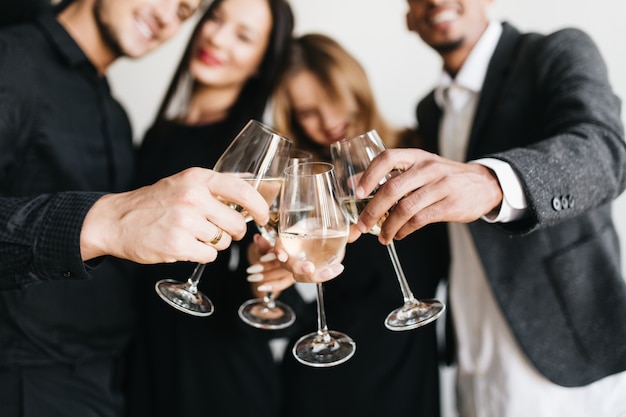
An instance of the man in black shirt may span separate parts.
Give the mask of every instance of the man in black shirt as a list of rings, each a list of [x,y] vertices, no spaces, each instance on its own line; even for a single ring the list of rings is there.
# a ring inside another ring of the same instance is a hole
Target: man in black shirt
[[[191,169],[137,190],[131,191],[134,159],[130,124],[124,111],[110,93],[104,72],[119,56],[140,57],[170,38],[199,6],[202,0],[74,0],[56,14],[45,14],[28,23],[4,28],[0,32],[0,290],[0,417],[61,416],[120,416],[123,405],[119,387],[119,362],[133,323],[132,294],[129,288],[129,260],[142,263],[172,262],[179,260],[208,263],[234,239],[242,238],[247,226],[242,216],[216,199],[215,194],[245,206],[258,223],[268,219],[267,205],[257,192],[238,178],[202,169]],[[218,243],[211,243],[220,231],[224,231]]]

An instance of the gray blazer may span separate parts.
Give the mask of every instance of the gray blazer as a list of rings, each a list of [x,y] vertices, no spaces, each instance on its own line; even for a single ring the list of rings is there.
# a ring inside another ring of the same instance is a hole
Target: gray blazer
[[[512,223],[495,225],[476,220],[469,227],[497,301],[520,346],[537,369],[556,384],[569,387],[585,385],[611,374],[626,370],[626,285],[621,273],[618,237],[611,216],[611,203],[626,187],[626,146],[620,116],[620,101],[612,92],[603,60],[592,40],[578,29],[565,29],[547,36],[532,34],[523,35],[504,22],[503,33],[490,63],[471,133],[466,160],[487,156],[507,161],[521,178],[529,206],[526,218]],[[437,152],[438,127],[441,113],[431,92],[417,107],[419,129],[428,150]]]

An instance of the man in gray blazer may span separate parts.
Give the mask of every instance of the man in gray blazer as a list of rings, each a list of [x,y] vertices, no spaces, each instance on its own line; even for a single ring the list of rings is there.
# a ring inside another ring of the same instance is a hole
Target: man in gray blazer
[[[429,223],[447,222],[452,261],[449,275],[450,304],[456,344],[458,410],[461,416],[626,416],[626,285],[621,274],[618,237],[611,217],[611,203],[626,187],[626,147],[620,115],[620,102],[610,87],[605,64],[590,37],[577,29],[565,29],[549,35],[521,34],[513,26],[489,20],[487,10],[491,0],[408,0],[407,25],[442,57],[444,69],[440,85],[420,102],[417,109],[418,128],[426,149],[390,149],[375,160],[361,182],[365,196],[392,167],[404,172],[383,186],[363,212],[352,238],[368,230],[398,200],[379,237],[382,243],[401,238]]]

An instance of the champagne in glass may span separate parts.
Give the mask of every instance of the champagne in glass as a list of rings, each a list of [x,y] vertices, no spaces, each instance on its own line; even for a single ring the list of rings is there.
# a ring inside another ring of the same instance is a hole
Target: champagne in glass
[[[257,298],[248,300],[241,305],[238,311],[239,317],[246,323],[254,327],[273,330],[285,328],[291,325],[295,320],[296,316],[292,308],[282,301],[276,300],[272,292],[267,292],[263,298]],[[278,209],[281,199],[277,196],[270,204],[270,217],[269,222],[265,225],[257,225],[258,230],[264,238],[274,246],[277,238],[279,218],[278,213]],[[290,154],[288,166],[292,166],[311,161],[312,155],[308,152],[297,149],[293,149]]]
[[[331,144],[331,155],[336,172],[340,195],[351,222],[356,224],[359,216],[376,191],[371,195],[361,199],[355,198],[355,191],[361,175],[369,165],[372,159],[386,148],[377,131],[373,130],[351,139],[345,139]],[[390,313],[385,320],[385,324],[388,329],[395,331],[401,331],[413,329],[427,324],[437,319],[445,309],[445,305],[439,301],[434,299],[419,300],[415,298],[406,279],[396,252],[394,241],[386,245],[404,298],[404,304]],[[379,235],[384,222],[389,214],[389,210],[375,225],[369,232],[374,235]],[[393,171],[380,181],[381,185],[394,176]]]
[[[239,176],[257,189],[269,204],[274,200],[280,191],[282,180],[282,174],[288,162],[291,141],[256,120],[250,120],[220,157],[213,169],[218,172],[231,173]],[[155,285],[156,292],[164,301],[180,311],[197,316],[208,316],[213,313],[214,307],[210,299],[197,288],[198,283],[206,265],[199,263],[185,283],[170,279],[159,280]],[[242,214],[247,222],[251,220],[244,208],[235,204],[224,202]]]
[[[311,262],[318,268],[340,262],[344,256],[348,233],[349,221],[336,195],[336,184],[332,163],[312,162],[290,167],[286,170],[279,211],[279,238],[277,243],[287,252],[292,259]],[[297,341],[292,350],[294,357],[303,364],[315,367],[327,367],[341,364],[352,357],[356,348],[354,341],[344,333],[328,330],[324,307],[322,283],[316,284],[317,296],[318,330],[304,336]]]

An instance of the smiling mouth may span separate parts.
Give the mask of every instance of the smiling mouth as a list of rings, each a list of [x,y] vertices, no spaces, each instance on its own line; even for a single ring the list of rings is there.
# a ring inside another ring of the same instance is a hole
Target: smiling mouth
[[[205,65],[214,67],[215,66],[220,66],[222,65],[222,61],[211,53],[201,49],[198,53],[197,56],[200,61],[205,64]]]
[[[137,18],[135,20],[136,26],[139,32],[142,36],[148,40],[152,40],[156,38],[155,34],[150,27],[144,20]]]
[[[430,21],[434,24],[439,24],[446,23],[450,22],[454,20],[458,17],[458,13],[456,10],[446,9],[431,16]]]

